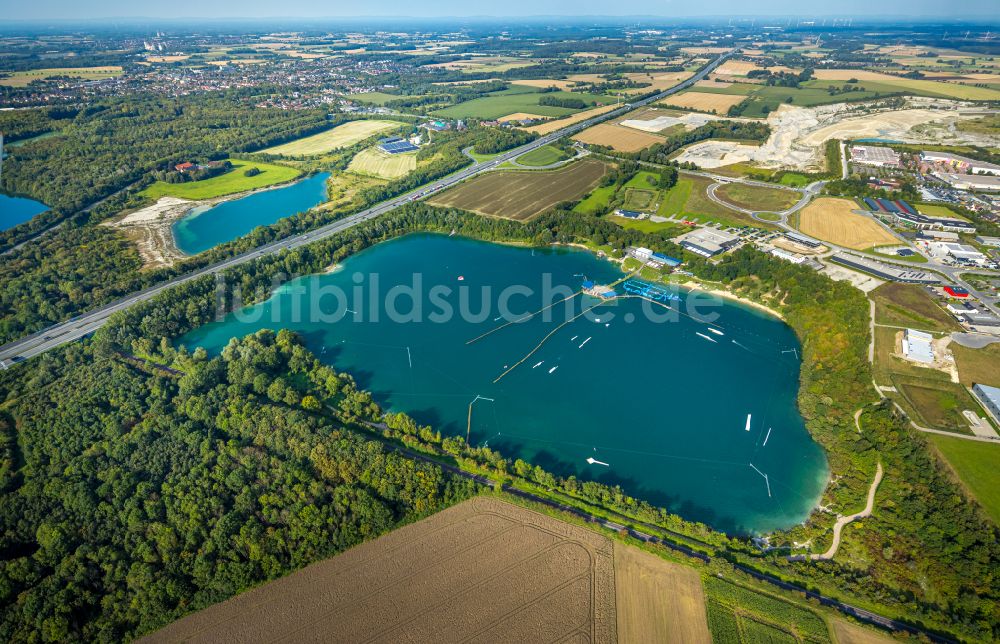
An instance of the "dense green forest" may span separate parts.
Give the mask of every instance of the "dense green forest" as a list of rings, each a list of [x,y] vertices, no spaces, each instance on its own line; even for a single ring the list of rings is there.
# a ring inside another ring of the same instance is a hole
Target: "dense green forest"
[[[288,333],[263,332],[230,344],[219,358],[207,359],[202,351],[183,360],[183,375],[160,369],[141,369],[121,359],[76,346],[61,357],[60,374],[43,387],[21,392],[0,414],[5,451],[0,502],[0,637],[5,641],[119,641],[156,628],[185,613],[216,602],[421,517],[474,493],[474,484],[386,449],[381,443],[342,429],[327,408],[346,418],[370,413],[370,398],[357,390],[352,379],[319,363]],[[12,430],[17,436],[17,456],[9,449]]]
[[[689,255],[662,235],[627,230],[600,218],[558,210],[526,224],[483,218],[417,203],[280,257],[268,256],[230,271],[228,283],[239,286],[246,303],[269,297],[273,276],[314,273],[371,244],[412,231],[452,231],[482,239],[542,244],[589,241],[619,249],[637,244],[685,258],[686,268],[702,280],[718,283],[780,311],[799,336],[803,351],[799,406],[810,432],[824,447],[836,479],[823,501],[844,508],[860,507],[878,460],[888,469],[875,518],[845,532],[842,556],[832,563],[788,563],[777,553],[763,554],[745,540],[735,540],[631,497],[620,488],[556,477],[529,463],[509,461],[491,449],[468,449],[462,440],[443,436],[400,415],[385,417],[367,394],[357,391],[347,375],[333,373],[340,394],[317,388],[314,358],[299,346],[266,377],[235,375],[230,370],[232,351],[215,360],[173,348],[172,339],[214,318],[216,312],[215,284],[210,278],[194,281],[121,313],[87,345],[67,347],[0,375],[0,399],[9,418],[2,429],[18,439],[3,441],[4,504],[16,499],[44,504],[55,479],[30,467],[42,441],[60,445],[67,437],[90,459],[129,449],[136,427],[148,432],[146,423],[180,424],[179,435],[216,440],[227,432],[242,432],[223,423],[233,407],[247,414],[283,413],[320,422],[384,422],[383,435],[410,448],[457,460],[467,468],[556,488],[571,497],[656,524],[715,553],[884,609],[887,613],[944,630],[984,639],[1000,635],[997,530],[945,475],[913,432],[883,409],[866,414],[862,434],[853,430],[853,411],[872,402],[866,358],[867,319],[864,295],[845,284],[746,247],[713,263]],[[43,561],[50,532],[20,525],[16,540],[5,545],[6,567],[31,569],[8,586],[42,597],[52,593],[38,570],[63,569]],[[121,616],[123,632],[146,629],[184,609],[169,603],[187,590],[153,601],[150,616]],[[777,543],[813,539],[818,547],[829,535],[831,516],[815,512],[806,525],[775,536]],[[23,606],[17,617],[5,617],[19,633],[76,627],[41,611],[53,623],[28,622]],[[141,355],[185,374],[178,377],[165,370],[140,371],[121,360],[125,354]],[[71,415],[76,406],[46,399],[67,390],[101,408]],[[157,395],[128,380],[116,384],[114,395],[99,387],[110,376],[152,379]],[[120,414],[121,408],[134,411],[132,421],[109,422],[101,413]],[[128,567],[151,565],[132,551],[118,560]],[[95,431],[103,431],[100,451],[93,452]],[[114,551],[97,549],[91,555],[97,562]],[[78,471],[62,462],[48,472]],[[461,495],[442,489],[437,502]],[[107,513],[127,511],[108,501]],[[283,333],[281,342],[294,347],[296,342]],[[192,476],[211,477],[208,466]],[[280,565],[301,565],[289,556]],[[257,395],[247,407],[247,390]],[[18,510],[4,516],[31,516]],[[97,603],[102,590],[90,591]],[[88,478],[94,490],[105,489]]]
[[[230,153],[254,150],[320,131],[330,126],[326,112],[318,109],[295,111],[255,108],[250,95],[242,91],[200,94],[176,99],[156,96],[133,96],[98,101],[80,110],[73,118],[59,120],[60,137],[35,141],[29,145],[10,149],[4,167],[2,188],[7,192],[30,196],[68,215],[98,200],[139,180],[145,173],[193,158],[210,160],[224,158]],[[18,118],[29,120],[16,128],[37,130],[44,127],[32,110],[18,111]]]

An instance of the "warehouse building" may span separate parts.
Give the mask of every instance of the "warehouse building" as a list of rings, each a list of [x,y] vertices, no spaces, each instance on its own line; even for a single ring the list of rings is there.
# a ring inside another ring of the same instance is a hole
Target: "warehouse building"
[[[851,161],[860,164],[879,167],[899,167],[900,163],[900,155],[890,148],[884,147],[855,145],[851,147]]]
[[[931,255],[936,257],[949,258],[959,262],[977,264],[977,265],[984,264],[987,259],[985,255],[977,250],[972,246],[965,244],[949,242],[932,242],[928,244]]]
[[[843,266],[854,269],[888,280],[897,282],[930,285],[939,284],[940,280],[936,274],[886,263],[845,253],[839,253],[829,257],[830,261]]]
[[[902,342],[902,350],[903,354],[907,359],[925,364],[930,364],[934,362],[934,357],[932,343],[934,337],[930,334],[925,332],[912,329],[906,329]]]
[[[973,174],[1000,175],[1000,165],[985,162],[959,155],[943,152],[922,151],[920,154],[920,160],[925,163],[931,164],[944,165],[954,169],[957,174]]]
[[[688,250],[705,257],[711,257],[721,253],[737,245],[740,240],[739,236],[712,228],[702,228],[690,232],[678,237],[675,241]]]
[[[1000,176],[978,174],[951,173],[935,172],[934,175],[955,189],[961,190],[991,192],[996,191],[1000,191]]]
[[[1000,388],[985,385],[977,383],[973,385],[972,391],[976,397],[996,423],[1000,424]]]
[[[973,234],[976,232],[975,226],[969,222],[964,221],[957,219],[935,217],[931,217],[918,213],[897,212],[893,214],[897,223],[916,228],[919,230],[928,230],[935,229],[954,232]]]
[[[821,242],[800,233],[792,231],[784,232],[784,236],[791,241],[811,249],[816,249],[822,246]]]

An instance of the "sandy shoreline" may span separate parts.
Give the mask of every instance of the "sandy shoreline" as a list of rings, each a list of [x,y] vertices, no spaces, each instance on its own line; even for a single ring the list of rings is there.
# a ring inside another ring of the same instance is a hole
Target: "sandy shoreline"
[[[694,281],[688,281],[683,284],[684,287],[699,291],[705,292],[723,298],[735,301],[769,314],[787,323],[783,315],[777,311],[763,304],[735,294],[727,290],[708,288]]]
[[[162,197],[152,204],[124,214],[100,224],[122,230],[128,238],[136,244],[146,268],[168,267],[191,256],[177,248],[172,228],[174,222],[188,215],[193,209],[201,207],[212,207],[224,202],[235,200],[254,194],[288,186],[305,178],[301,176],[293,180],[257,189],[201,200],[193,200],[167,196]]]

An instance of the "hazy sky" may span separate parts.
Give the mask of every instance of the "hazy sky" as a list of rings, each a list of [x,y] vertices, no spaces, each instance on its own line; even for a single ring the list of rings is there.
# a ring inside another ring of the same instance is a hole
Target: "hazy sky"
[[[714,0],[707,2],[688,0],[631,0],[627,2],[610,2],[603,0],[464,0],[211,0],[196,2],[187,1],[151,0],[0,0],[0,14],[9,19],[68,19],[113,17],[216,18],[387,16],[439,17],[466,16],[598,15],[717,16],[752,15],[867,15],[913,17],[942,17],[955,19],[1000,18],[1000,0],[839,0],[821,3],[805,0]]]

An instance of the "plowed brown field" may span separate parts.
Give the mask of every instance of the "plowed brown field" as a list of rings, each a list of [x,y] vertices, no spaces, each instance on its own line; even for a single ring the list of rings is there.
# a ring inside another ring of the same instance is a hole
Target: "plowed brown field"
[[[614,549],[611,540],[593,532],[489,497],[478,497],[243,594],[182,619],[144,639],[148,642],[438,642],[547,642],[562,641],[609,643],[617,641]]]
[[[427,201],[433,205],[456,208],[480,214],[524,221],[542,213],[560,202],[578,199],[596,186],[607,170],[607,166],[602,162],[589,158],[565,166],[555,171],[512,171],[492,172],[481,175],[444,192],[433,196]]]

